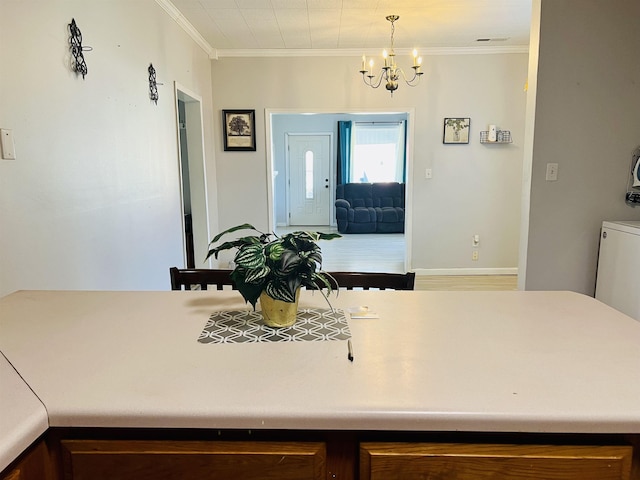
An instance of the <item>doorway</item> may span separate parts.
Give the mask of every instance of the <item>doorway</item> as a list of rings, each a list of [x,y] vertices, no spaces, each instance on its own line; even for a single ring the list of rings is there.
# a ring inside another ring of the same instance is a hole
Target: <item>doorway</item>
[[[359,109],[350,111],[320,110],[311,111],[296,109],[272,109],[266,108],[265,113],[267,168],[270,173],[267,188],[269,230],[274,231],[278,228],[285,228],[289,225],[288,212],[288,200],[282,192],[287,190],[286,184],[289,180],[285,165],[287,133],[316,132],[332,131],[335,139],[338,120],[350,119],[356,121],[395,121],[401,118],[407,121],[406,140],[406,182],[405,205],[407,205],[405,220],[405,232],[402,236],[402,257],[403,271],[409,271],[411,267],[411,247],[412,217],[411,213],[412,195],[413,146],[415,109],[411,108],[395,109],[377,109],[373,110]],[[330,219],[330,228],[334,230],[336,225],[334,209],[335,193],[335,148],[332,144],[330,153],[333,170],[330,177],[330,185],[331,199],[329,207],[332,211]],[[379,242],[385,240],[385,235],[376,235],[375,241]],[[328,120],[331,126],[326,126]]]
[[[181,187],[181,200],[183,243],[184,265],[188,268],[210,268],[210,261],[205,260],[208,250],[209,230],[206,183],[206,171],[204,155],[203,132],[201,97],[175,83],[176,107],[179,147],[179,160]]]
[[[287,163],[288,224],[292,226],[307,226],[311,225],[322,226],[330,226],[332,209],[332,195],[333,187],[331,154],[332,134],[295,134],[287,133],[287,143],[286,147]]]

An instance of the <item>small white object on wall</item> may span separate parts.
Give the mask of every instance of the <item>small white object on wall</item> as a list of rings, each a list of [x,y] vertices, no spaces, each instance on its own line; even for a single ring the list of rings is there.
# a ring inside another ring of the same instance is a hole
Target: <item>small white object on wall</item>
[[[0,141],[2,152],[2,159],[15,160],[15,149],[12,130],[6,129],[0,129]]]
[[[495,142],[497,139],[497,130],[496,125],[489,125],[488,130],[488,141],[493,142]]]

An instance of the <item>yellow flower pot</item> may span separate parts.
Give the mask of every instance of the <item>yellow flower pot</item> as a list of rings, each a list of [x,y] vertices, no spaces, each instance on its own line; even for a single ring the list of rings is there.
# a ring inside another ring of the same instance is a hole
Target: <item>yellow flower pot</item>
[[[264,322],[267,326],[277,328],[288,327],[294,324],[296,320],[300,290],[298,289],[295,296],[295,302],[291,303],[275,299],[271,297],[264,292],[261,293],[260,300],[261,310]]]

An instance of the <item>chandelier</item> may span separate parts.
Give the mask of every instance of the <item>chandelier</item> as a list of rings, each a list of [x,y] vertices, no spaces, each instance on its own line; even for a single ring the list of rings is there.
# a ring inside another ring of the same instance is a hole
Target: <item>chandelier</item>
[[[386,89],[390,92],[391,96],[398,87],[398,80],[402,77],[406,84],[413,87],[418,84],[423,73],[420,71],[422,58],[418,57],[417,50],[413,49],[413,77],[409,80],[402,69],[397,66],[395,60],[394,42],[395,22],[399,19],[399,15],[390,15],[385,18],[391,23],[391,42],[390,51],[383,50],[384,65],[376,78],[373,72],[373,59],[369,59],[369,69],[367,70],[366,58],[363,54],[361,72],[365,84],[375,89],[379,87],[384,80]]]

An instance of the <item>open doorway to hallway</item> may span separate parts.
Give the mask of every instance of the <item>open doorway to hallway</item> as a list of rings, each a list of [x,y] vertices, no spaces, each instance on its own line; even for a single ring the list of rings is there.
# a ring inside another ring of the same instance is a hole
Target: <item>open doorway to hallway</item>
[[[177,123],[178,130],[181,189],[181,207],[183,214],[183,237],[185,266],[189,268],[205,268],[210,266],[209,262],[205,260],[208,249],[208,240],[210,236],[208,218],[208,208],[206,182],[206,171],[204,155],[203,130],[201,97],[175,83]]]
[[[268,164],[272,174],[269,195],[269,225],[272,231],[300,230],[311,228],[337,232],[335,208],[337,156],[337,137],[338,121],[343,120],[373,124],[400,122],[407,124],[406,137],[403,145],[406,149],[406,178],[410,180],[412,146],[410,141],[412,137],[411,116],[413,112],[383,112],[315,113],[266,110]],[[410,212],[405,209],[405,234],[345,234],[340,241],[323,247],[325,262],[351,270],[366,271],[406,272],[410,265],[409,250],[406,239],[410,237]],[[321,169],[322,161],[313,149],[296,150],[296,144],[307,141],[311,135],[326,136],[330,144],[328,168]],[[330,211],[328,216],[313,203],[318,192],[324,194],[323,205]],[[299,211],[305,209],[311,216],[307,219],[298,217]],[[300,157],[296,167],[292,166],[291,156]],[[313,216],[318,213],[327,220],[321,221]],[[406,197],[410,196],[410,185],[406,184]],[[309,151],[313,154],[311,160],[304,157]],[[366,265],[366,258],[371,259],[370,266]],[[405,206],[411,204],[405,200]],[[298,168],[302,164],[306,168]],[[313,171],[317,166],[318,172]]]

